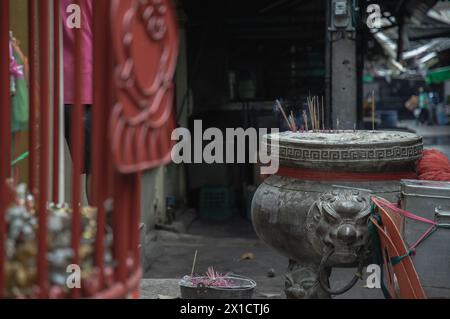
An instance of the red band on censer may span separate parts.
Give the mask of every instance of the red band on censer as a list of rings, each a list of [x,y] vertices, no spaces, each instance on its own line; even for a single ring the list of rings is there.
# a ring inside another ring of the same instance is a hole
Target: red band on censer
[[[390,180],[413,179],[417,179],[417,174],[414,172],[365,172],[341,172],[317,170],[299,168],[285,167],[280,167],[276,175],[304,180],[325,181],[383,181]]]

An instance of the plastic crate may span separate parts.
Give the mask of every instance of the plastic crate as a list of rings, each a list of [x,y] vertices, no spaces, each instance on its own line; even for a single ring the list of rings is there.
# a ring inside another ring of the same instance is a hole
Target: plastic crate
[[[200,191],[200,210],[199,208],[200,216],[203,218],[214,220],[224,220],[230,218],[233,214],[234,206],[234,202],[233,189],[228,187],[203,187]]]

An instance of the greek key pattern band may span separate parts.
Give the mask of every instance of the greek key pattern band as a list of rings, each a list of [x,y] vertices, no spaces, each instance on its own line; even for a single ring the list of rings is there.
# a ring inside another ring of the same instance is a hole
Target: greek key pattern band
[[[274,149],[272,154],[276,155],[278,154],[281,160],[306,161],[323,162],[327,162],[331,161],[336,162],[355,162],[381,160],[384,161],[388,160],[391,161],[419,158],[423,149],[423,144],[414,144],[416,145],[402,146],[397,146],[382,148],[369,148],[347,149],[309,149],[304,147],[298,148],[286,146],[280,146],[279,149]]]

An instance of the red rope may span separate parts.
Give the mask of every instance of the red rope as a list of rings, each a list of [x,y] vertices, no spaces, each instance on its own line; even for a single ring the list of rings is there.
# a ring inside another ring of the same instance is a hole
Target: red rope
[[[342,172],[328,171],[307,169],[286,167],[280,167],[276,175],[295,178],[303,180],[328,181],[384,181],[391,180],[412,179],[416,179],[417,177],[416,173],[412,172]]]

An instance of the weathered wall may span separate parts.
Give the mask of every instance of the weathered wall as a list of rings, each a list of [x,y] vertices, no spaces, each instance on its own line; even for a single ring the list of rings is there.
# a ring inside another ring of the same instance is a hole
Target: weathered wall
[[[185,177],[185,169],[183,165],[170,164],[163,167],[156,168],[148,171],[143,174],[142,183],[142,215],[141,220],[146,226],[147,231],[153,229],[156,223],[163,223],[167,222],[166,209],[166,197],[170,195],[176,196],[178,203],[182,205],[186,196]],[[187,127],[187,121],[190,111],[185,96],[188,91],[187,74],[186,39],[185,34],[183,13],[179,11],[179,23],[180,49],[176,74],[174,79],[176,87],[176,97],[175,102],[178,116],[177,123],[181,126]]]
[[[20,41],[22,49],[26,52],[28,49],[28,43],[27,22],[28,10],[27,4],[27,0],[10,0],[10,10],[11,16],[10,25],[15,37]]]

